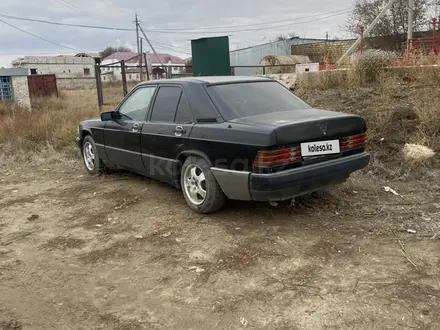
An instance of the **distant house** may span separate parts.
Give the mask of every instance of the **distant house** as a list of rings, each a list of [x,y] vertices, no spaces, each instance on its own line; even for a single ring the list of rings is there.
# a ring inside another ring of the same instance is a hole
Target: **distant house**
[[[121,68],[119,64],[120,61],[124,60],[126,68],[126,80],[140,80],[140,66],[145,66],[144,56],[139,62],[139,57],[137,57],[137,53],[131,52],[116,52],[103,59],[101,65],[103,66],[101,69],[102,81],[121,80]],[[169,74],[180,74],[184,69],[185,65],[185,61],[178,57],[169,54],[159,53],[156,55],[147,53],[147,62],[149,61],[152,68],[153,78],[165,78],[166,71],[171,73]],[[142,68],[142,72],[145,72],[145,68]]]
[[[55,74],[60,88],[89,88],[95,86],[95,65],[98,58],[82,53],[75,55],[43,56],[27,56],[16,59],[12,61],[12,66],[15,68],[25,68],[29,69],[31,74]]]
[[[116,52],[102,59],[101,66],[101,75],[103,81],[108,81],[121,80],[121,67],[119,63],[123,60],[125,62],[126,70],[126,80],[139,80],[139,68],[138,70],[139,63],[138,54],[133,52]],[[145,60],[141,60],[142,65]]]
[[[183,72],[185,68],[185,61],[182,59],[178,57],[164,53],[157,53],[158,56],[154,55],[156,54],[151,54],[150,59],[151,57],[151,64],[153,68],[153,73],[160,74],[160,69],[166,70],[165,69],[165,67],[170,67],[171,69],[171,74],[179,74]],[[161,64],[162,61],[163,67]]]

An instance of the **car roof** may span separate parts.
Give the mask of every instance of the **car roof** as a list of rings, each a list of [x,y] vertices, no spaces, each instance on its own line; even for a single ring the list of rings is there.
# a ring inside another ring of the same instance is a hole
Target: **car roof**
[[[243,82],[266,81],[271,81],[272,79],[266,77],[252,76],[199,76],[195,77],[187,77],[167,79],[154,80],[140,83],[141,84],[158,84],[179,83],[214,84],[222,84]]]

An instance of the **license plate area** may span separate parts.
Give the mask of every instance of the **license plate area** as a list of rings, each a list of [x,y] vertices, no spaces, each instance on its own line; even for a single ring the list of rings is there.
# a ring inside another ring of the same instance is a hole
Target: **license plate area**
[[[302,157],[312,157],[326,155],[336,154],[340,153],[340,144],[339,140],[328,140],[326,141],[318,141],[301,143],[301,153]]]

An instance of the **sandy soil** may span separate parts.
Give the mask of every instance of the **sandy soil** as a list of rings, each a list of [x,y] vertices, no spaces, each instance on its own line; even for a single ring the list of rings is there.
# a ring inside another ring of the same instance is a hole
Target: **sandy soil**
[[[88,176],[79,160],[49,159],[24,164],[12,163],[0,169],[0,329],[286,329],[440,329],[440,187],[435,173],[419,182],[408,178],[389,182],[378,179],[367,169],[355,175],[346,183],[329,191],[298,199],[294,205],[273,208],[266,204],[229,202],[221,212],[207,216],[194,213],[188,209],[179,191],[151,180],[126,173],[114,173],[99,177]],[[384,186],[392,186],[400,196],[384,191]]]

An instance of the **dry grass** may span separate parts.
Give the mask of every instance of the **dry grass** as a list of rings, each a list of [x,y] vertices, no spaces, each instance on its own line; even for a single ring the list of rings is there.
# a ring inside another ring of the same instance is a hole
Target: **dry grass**
[[[410,164],[404,159],[402,151],[406,143],[418,144],[429,147],[438,152],[438,140],[440,136],[440,112],[437,107],[440,102],[440,67],[429,67],[399,68],[384,68],[371,70],[370,79],[364,79],[363,73],[359,70],[329,71],[320,73],[308,78],[300,77],[296,92],[314,106],[331,110],[352,113],[360,115],[367,121],[369,148],[373,155],[373,163],[379,167],[398,174],[413,169],[419,170],[420,165],[425,166],[433,163],[436,159],[432,159],[422,164]]]
[[[301,93],[305,93],[311,90],[325,90],[348,84],[347,80],[348,78],[348,73],[347,69],[338,69],[336,70],[329,70],[317,72],[304,73],[297,76],[297,79],[295,83],[295,88]]]
[[[391,52],[380,50],[368,50],[363,54],[356,60],[351,63],[351,66],[349,71],[350,75],[350,80],[355,82],[361,86],[366,84],[378,82],[383,76],[384,72],[384,68],[390,66],[393,61],[397,58],[396,54]]]
[[[300,90],[305,90],[311,88],[316,89],[327,90],[336,87],[362,87],[374,85],[385,85],[385,83],[404,81],[414,81],[428,85],[438,84],[440,81],[440,56],[408,57],[397,57],[393,52],[377,51],[371,51],[366,53],[357,60],[351,62],[347,65],[335,70],[329,70],[302,74],[297,77],[296,87]]]
[[[104,104],[105,104],[111,107],[112,106],[116,106],[123,97],[123,90],[122,83],[120,82],[107,82],[103,83],[103,96]],[[132,88],[136,86],[138,82],[129,81],[128,83],[127,81],[127,91],[129,92]],[[96,90],[95,93],[96,95]]]
[[[70,145],[74,144],[77,126],[80,121],[86,119],[99,116],[99,112],[96,100],[96,92],[92,90],[62,91],[59,98],[54,97],[38,99],[33,103],[33,110],[29,111],[14,105],[0,103],[0,116],[1,120],[0,131],[0,144],[4,146],[3,151],[13,152],[17,150],[36,149],[40,149],[49,145],[55,149],[60,150]]]
[[[78,123],[83,120],[99,117],[99,110],[97,102],[97,94],[95,89],[87,90],[61,90],[59,98],[49,97],[33,100],[32,111],[27,110],[9,102],[0,102],[0,148],[3,155],[9,155],[16,154],[19,150],[46,151],[57,151],[75,148],[75,140]],[[114,84],[110,86],[104,86],[103,92],[105,104],[101,111],[113,110],[123,97],[122,84]],[[128,86],[128,92],[135,86],[134,82]]]
[[[438,141],[440,137],[440,113],[439,109],[440,99],[440,88],[431,88],[432,93],[420,93],[420,97],[414,100],[414,110],[419,120],[419,124],[415,136],[415,142],[429,147],[434,149],[438,149]]]

